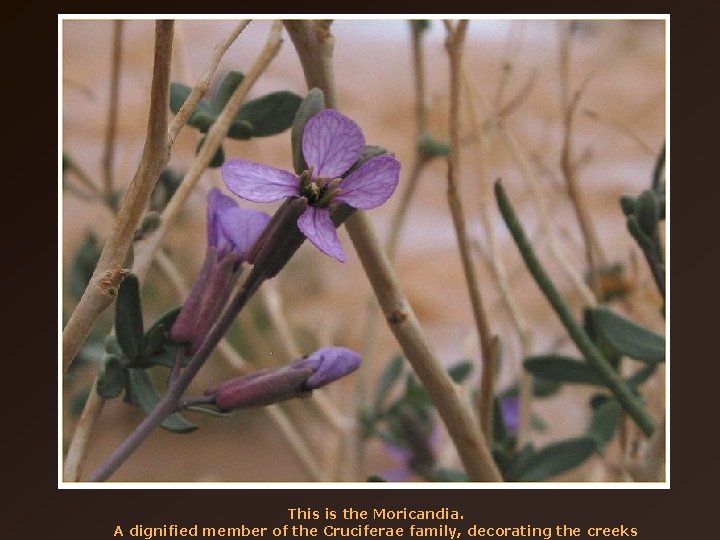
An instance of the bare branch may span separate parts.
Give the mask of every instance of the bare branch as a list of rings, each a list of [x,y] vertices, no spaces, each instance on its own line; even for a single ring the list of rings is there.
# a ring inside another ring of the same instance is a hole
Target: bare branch
[[[63,368],[67,369],[87,337],[96,319],[114,300],[118,285],[122,278],[122,266],[134,234],[158,177],[168,160],[168,148],[166,144],[166,134],[171,55],[172,51],[173,21],[158,21],[156,25],[155,42],[155,52],[147,133],[142,157],[139,166],[124,198],[111,235],[106,242],[92,278],[63,331]]]

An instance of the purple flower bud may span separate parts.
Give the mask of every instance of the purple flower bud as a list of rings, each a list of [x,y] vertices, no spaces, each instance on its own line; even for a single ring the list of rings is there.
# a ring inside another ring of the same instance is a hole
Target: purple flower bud
[[[305,387],[310,390],[322,387],[354,371],[359,367],[361,359],[359,354],[349,349],[342,347],[327,347],[318,350],[307,357],[292,363],[297,366],[308,367],[312,370],[312,374],[305,382]]]
[[[188,344],[187,354],[192,355],[196,352],[219,316],[240,274],[240,266],[247,258],[248,254],[271,218],[263,212],[240,208],[231,198],[224,195],[214,187],[208,195],[207,228],[207,246],[205,259],[202,269],[171,330],[171,336],[174,341]]]
[[[206,395],[213,396],[215,405],[222,410],[229,410],[263,406],[298,397],[306,397],[314,390],[338,379],[357,369],[360,363],[360,356],[351,350],[340,347],[328,347],[317,351],[308,357],[300,359],[280,368],[261,370],[255,373],[230,380],[206,391]]]

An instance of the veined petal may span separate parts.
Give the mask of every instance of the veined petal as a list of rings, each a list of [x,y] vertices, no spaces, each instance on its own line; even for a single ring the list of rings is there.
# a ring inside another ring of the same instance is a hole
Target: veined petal
[[[217,226],[218,217],[232,208],[237,208],[237,203],[231,198],[225,195],[217,188],[213,187],[208,193],[207,212],[207,221],[208,243],[211,246],[217,246],[218,238],[218,224]]]
[[[297,221],[298,229],[317,247],[325,254],[334,258],[341,262],[346,262],[346,257],[340,244],[335,227],[330,216],[329,208],[322,209],[309,206]]]
[[[340,185],[341,192],[333,199],[337,202],[344,202],[355,209],[371,209],[383,204],[394,192],[398,184],[400,169],[400,162],[392,156],[382,155],[370,159],[342,181]]]
[[[362,131],[355,122],[333,109],[325,109],[312,117],[307,123],[304,130],[302,143],[303,155],[308,166],[314,168],[313,177],[335,178],[347,171],[359,158],[365,146],[365,140]]]
[[[299,179],[292,173],[274,167],[242,160],[226,160],[222,167],[222,175],[225,182],[230,191],[243,198],[255,202],[272,202],[290,196],[299,195]]]
[[[236,206],[227,210],[218,216],[218,225],[224,235],[230,239],[233,245],[233,249],[239,256],[244,261],[249,251],[265,228],[270,220],[270,216],[264,212],[255,210],[242,208]]]

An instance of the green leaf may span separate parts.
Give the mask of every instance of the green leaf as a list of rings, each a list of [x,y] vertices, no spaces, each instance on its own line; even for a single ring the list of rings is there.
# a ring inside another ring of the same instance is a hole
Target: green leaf
[[[240,108],[228,132],[229,137],[237,139],[247,139],[251,137],[264,137],[281,133],[292,126],[302,98],[293,92],[285,91],[279,91],[270,93],[259,98],[245,102]],[[251,132],[248,136],[248,127]]]
[[[231,96],[244,79],[243,73],[236,71],[229,71],[223,78],[219,85],[212,102],[212,108],[214,109],[215,113],[219,115],[222,110],[226,105]]]
[[[406,380],[406,387],[403,399],[404,402],[416,407],[424,407],[432,405],[429,394],[424,386],[415,378],[413,374],[409,374]]]
[[[225,158],[225,154],[222,145],[220,145],[217,150],[215,154],[208,165],[209,168],[217,168],[221,166],[224,162]],[[206,140],[206,137],[203,137],[199,142],[196,148],[196,154],[199,153]]]
[[[616,399],[608,397],[594,408],[592,418],[588,431],[588,435],[595,438],[598,443],[598,447],[601,449],[612,440],[617,429],[622,415],[622,407]]]
[[[420,139],[418,143],[418,150],[425,158],[444,157],[448,157],[450,148],[448,144],[435,140],[430,134],[424,134]]]
[[[629,195],[622,195],[620,198],[620,205],[624,215],[629,216],[634,214],[636,202],[635,198]]]
[[[146,333],[144,340],[144,351],[146,355],[151,355],[161,351],[164,345],[169,341],[171,329],[183,306],[178,306],[160,315]]]
[[[105,360],[101,371],[98,377],[97,386],[97,391],[100,396],[105,399],[112,399],[117,397],[124,391],[126,382],[125,371],[123,367],[121,359],[113,355],[108,355]]]
[[[586,317],[592,325],[597,335],[602,337],[606,340],[621,354],[649,363],[657,363],[665,361],[665,338],[623,317],[604,307],[586,308]]]
[[[433,471],[432,476],[432,481],[439,482],[467,482],[469,478],[466,473],[462,471],[439,467]]]
[[[142,309],[141,308],[138,278],[130,272],[120,285],[116,302],[115,331],[119,344],[125,354],[129,359],[134,361],[138,359],[142,352],[144,339]]]
[[[144,369],[131,368],[127,370],[127,393],[128,401],[139,406],[148,414],[153,410],[161,398],[160,394],[148,371]],[[197,426],[187,421],[184,417],[177,413],[173,413],[166,418],[160,425],[171,432],[183,434],[197,430]]]
[[[448,369],[448,373],[452,379],[455,383],[460,384],[467,379],[467,378],[471,373],[473,368],[473,364],[469,361],[466,360],[452,366]]]
[[[396,355],[388,363],[378,383],[378,386],[374,402],[374,407],[378,414],[383,409],[385,401],[390,391],[397,382],[403,370],[404,359],[402,355]]]
[[[546,379],[539,377],[533,377],[533,395],[536,397],[548,397],[558,392],[561,387],[561,383],[557,381]]]
[[[307,169],[307,164],[305,161],[302,150],[302,138],[305,126],[311,117],[326,108],[323,91],[317,88],[313,88],[307,94],[298,107],[292,126],[291,133],[291,143],[293,158],[293,165],[296,173],[300,174]]]
[[[519,481],[539,481],[559,474],[574,468],[581,464],[594,454],[597,449],[597,443],[594,437],[584,436],[557,442],[546,446],[538,451],[534,451],[526,457],[518,462],[511,472],[514,480]]]
[[[74,256],[69,273],[69,282],[70,290],[74,296],[78,299],[82,296],[91,278],[100,256],[100,251],[97,238],[93,232],[88,231],[82,244]]]
[[[188,120],[187,124],[198,129],[205,133],[215,121],[216,117],[208,101],[202,100],[198,105]],[[170,108],[172,112],[177,114],[191,92],[191,88],[181,83],[172,82],[170,85]]]
[[[604,386],[604,383],[596,373],[594,369],[583,362],[569,357],[558,355],[542,355],[529,357],[524,362],[524,366],[525,370],[537,377],[562,383],[586,384],[591,385]]]
[[[657,227],[659,219],[659,202],[656,193],[652,190],[644,190],[636,200],[635,213],[642,232],[650,238],[654,238],[657,233]]]

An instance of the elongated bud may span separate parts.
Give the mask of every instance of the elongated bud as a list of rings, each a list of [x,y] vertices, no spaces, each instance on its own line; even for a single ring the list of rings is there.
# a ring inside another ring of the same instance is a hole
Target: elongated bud
[[[281,368],[261,370],[253,374],[232,379],[206,391],[206,395],[213,396],[215,405],[222,410],[229,410],[263,406],[298,397],[308,397],[313,390],[333,382],[357,369],[360,363],[360,355],[348,349],[340,347],[328,347],[317,351],[309,356],[295,361]]]
[[[175,342],[188,344],[187,354],[192,355],[197,351],[219,317],[240,274],[240,267],[243,261],[247,260],[247,254],[270,220],[270,216],[262,212],[240,208],[234,200],[222,194],[218,189],[213,188],[208,195],[207,230],[207,246],[205,260],[201,271],[170,332],[172,338]]]

